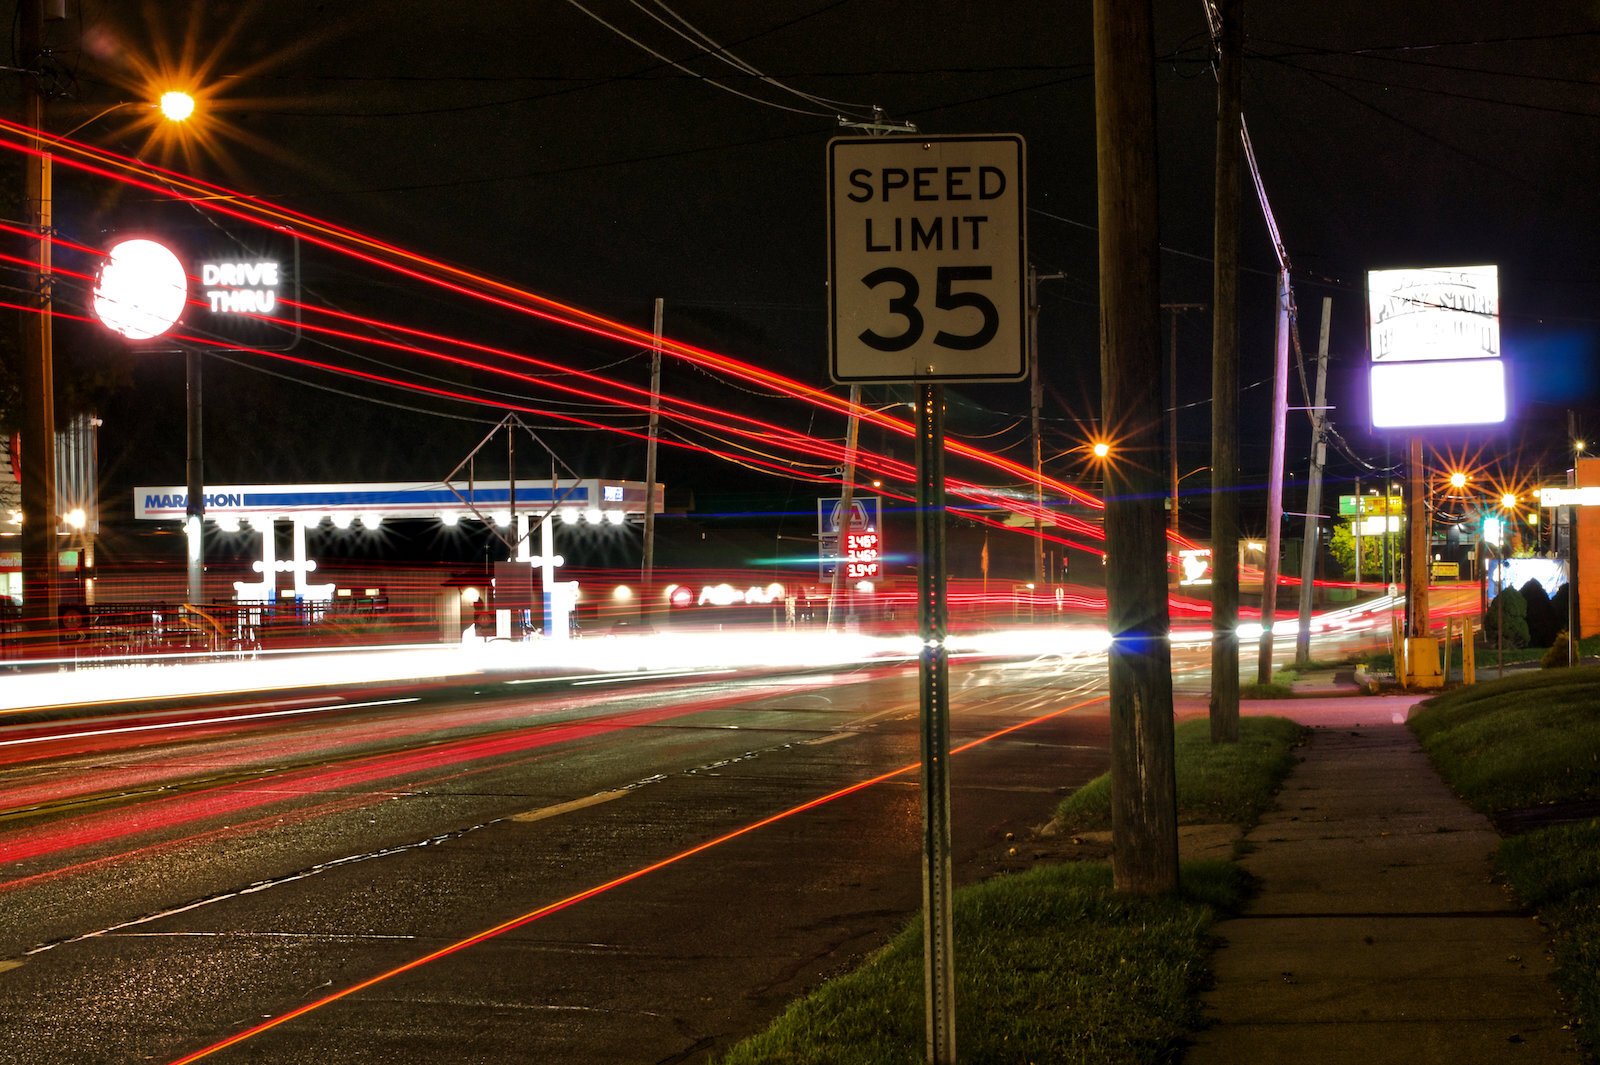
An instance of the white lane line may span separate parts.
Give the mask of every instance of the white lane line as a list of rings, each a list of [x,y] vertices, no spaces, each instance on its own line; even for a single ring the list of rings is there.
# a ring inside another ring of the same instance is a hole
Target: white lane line
[[[642,680],[665,679],[706,676],[723,676],[738,673],[736,669],[727,668],[723,669],[643,672],[592,679],[576,680],[571,682],[573,687],[636,682]]]
[[[535,810],[513,815],[508,819],[514,822],[528,823],[562,815],[623,797],[628,794],[629,788],[604,792]]]
[[[271,718],[302,715],[333,710],[341,710],[420,702],[418,696],[385,700],[352,703],[344,702],[259,713],[118,727],[67,733],[59,733],[16,739],[0,740],[0,747],[86,738],[110,735],[238,722]]]
[[[801,741],[801,745],[808,745],[812,746],[821,745],[860,735],[862,733],[851,731],[841,731],[814,738]]]

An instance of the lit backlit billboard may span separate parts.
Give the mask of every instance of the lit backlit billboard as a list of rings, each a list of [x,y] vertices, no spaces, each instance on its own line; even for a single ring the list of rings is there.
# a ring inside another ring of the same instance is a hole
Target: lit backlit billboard
[[[1378,428],[1419,428],[1499,424],[1507,417],[1505,372],[1501,359],[1498,276],[1495,265],[1377,270],[1368,272],[1368,309],[1372,424]]]

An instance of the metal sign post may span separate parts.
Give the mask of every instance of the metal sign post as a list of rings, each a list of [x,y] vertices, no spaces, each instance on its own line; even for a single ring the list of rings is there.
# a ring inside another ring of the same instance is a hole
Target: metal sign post
[[[916,440],[919,564],[918,568],[924,877],[923,892],[927,1062],[950,1065],[956,1062],[952,884],[944,500],[943,382],[1022,380],[1029,366],[1023,142],[1013,135],[836,139],[828,147],[829,216],[830,374],[838,384],[908,383],[917,389]]]
[[[946,647],[946,587],[943,407],[942,385],[920,385],[916,419],[916,444],[919,566],[918,579],[919,604],[922,791],[924,870],[923,886],[925,1007],[928,1060],[936,1065],[953,1065],[956,1059],[953,941],[951,894],[953,890],[950,821],[948,665]]]

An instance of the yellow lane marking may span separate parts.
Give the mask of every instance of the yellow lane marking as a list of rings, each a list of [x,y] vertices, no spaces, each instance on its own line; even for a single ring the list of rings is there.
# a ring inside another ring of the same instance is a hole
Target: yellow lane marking
[[[620,798],[629,793],[627,789],[597,793],[590,796],[543,808],[514,815],[509,819],[515,822],[526,823],[533,822],[561,815]]]

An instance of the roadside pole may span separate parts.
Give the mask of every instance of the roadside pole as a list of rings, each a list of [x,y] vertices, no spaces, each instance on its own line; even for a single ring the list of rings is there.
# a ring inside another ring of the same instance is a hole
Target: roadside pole
[[[1266,550],[1261,598],[1261,626],[1257,678],[1260,684],[1271,682],[1275,620],[1281,559],[1283,507],[1282,503],[1286,441],[1289,333],[1291,326],[1289,308],[1292,298],[1288,270],[1280,270],[1279,277],[1271,443],[1268,464],[1268,485]]]
[[[1093,6],[1101,323],[1102,423],[1120,436],[1115,459],[1106,464],[1105,510],[1109,693],[1111,733],[1111,810],[1114,885],[1118,891],[1140,895],[1169,894],[1178,887],[1170,628],[1167,595],[1167,534],[1161,503],[1165,487],[1162,424],[1153,18],[1149,5],[1097,0]]]
[[[1238,504],[1238,303],[1240,222],[1242,20],[1244,0],[1219,0],[1220,30],[1217,36],[1218,80],[1215,146],[1214,235],[1214,281],[1212,331],[1212,481],[1211,496],[1212,604],[1211,687],[1209,705],[1210,736],[1214,743],[1238,742],[1240,703]]]
[[[654,300],[653,332],[654,340],[652,352],[650,380],[650,412],[648,422],[645,485],[646,493],[644,508],[643,546],[639,618],[642,623],[652,624],[656,608],[653,573],[654,564],[655,516],[654,502],[656,491],[660,387],[664,306],[664,300],[659,297]]]
[[[1427,510],[1427,475],[1423,463],[1422,438],[1413,435],[1408,442],[1409,490],[1407,521],[1407,596],[1408,622],[1406,635],[1411,638],[1426,638],[1429,631],[1429,581],[1431,570],[1429,556],[1430,522]]]
[[[848,395],[850,413],[848,418],[845,445],[845,458],[841,473],[840,523],[836,532],[833,570],[826,622],[826,632],[836,632],[836,619],[841,596],[845,592],[844,578],[847,556],[845,546],[851,526],[859,427],[860,385],[851,384]],[[846,621],[854,612],[850,610],[845,612]]]
[[[186,376],[186,514],[185,523],[186,545],[186,597],[190,607],[203,610],[204,534],[203,420],[202,415],[202,353],[196,346],[185,345]]]
[[[29,251],[27,299],[39,312],[26,318],[22,326],[20,369],[20,466],[22,525],[19,535],[25,626],[37,640],[54,633],[59,621],[57,477],[55,451],[53,366],[52,161],[44,141],[34,139],[38,152],[24,157],[24,208],[27,225],[39,235]],[[45,61],[43,6],[39,0],[23,0],[18,9],[23,124],[38,132],[44,129],[45,96],[41,90],[42,73],[36,68]]]
[[[1030,409],[1032,464],[1034,477],[1033,554],[1033,601],[1030,605],[1030,617],[1034,616],[1033,604],[1046,590],[1043,539],[1043,506],[1041,429],[1042,383],[1039,370],[1038,325],[1040,310],[1038,291],[1039,274],[1031,263],[1028,269],[1028,302],[1030,365]]]
[[[1331,313],[1331,298],[1324,297],[1319,339],[1312,425],[1311,457],[1302,552],[1301,579],[1295,661],[1298,666],[1306,666],[1310,657],[1310,623],[1313,606],[1315,567],[1319,546],[1319,516],[1324,458],[1326,377]],[[1359,530],[1360,497],[1358,492],[1356,525]]]
[[[918,507],[920,676],[923,843],[925,874],[923,878],[924,970],[929,1060],[940,1065],[955,1062],[955,1009],[952,896],[953,888],[949,773],[949,726],[944,505],[943,387],[939,385],[919,385],[916,428],[917,502]]]
[[[1183,312],[1206,310],[1204,303],[1169,303],[1160,305],[1163,311],[1168,312],[1169,340],[1166,380],[1167,386],[1167,435],[1170,489],[1169,526],[1174,536],[1181,535],[1180,518],[1178,431],[1179,388],[1178,383],[1178,315]]]

